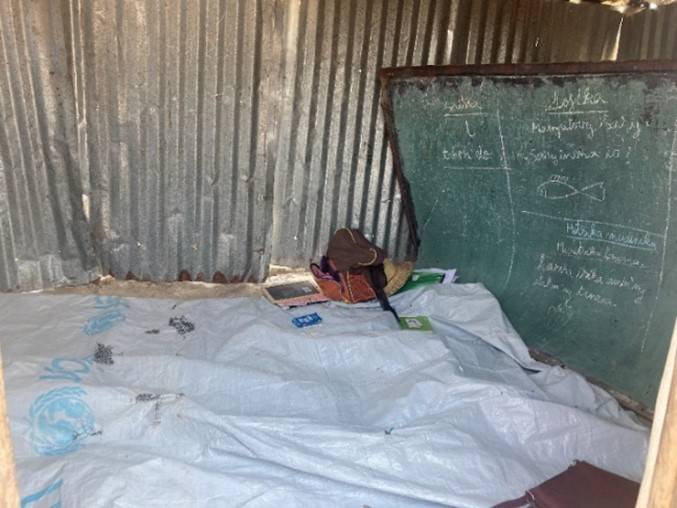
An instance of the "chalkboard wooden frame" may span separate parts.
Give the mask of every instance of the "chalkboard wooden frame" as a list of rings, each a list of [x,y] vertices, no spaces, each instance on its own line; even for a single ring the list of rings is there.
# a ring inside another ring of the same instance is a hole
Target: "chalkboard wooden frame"
[[[418,259],[422,233],[417,223],[415,206],[401,153],[395,122],[393,94],[396,88],[395,84],[410,78],[425,82],[427,79],[461,77],[532,77],[536,76],[551,77],[568,77],[582,75],[601,75],[659,73],[677,74],[677,62],[673,61],[658,60],[654,61],[641,61],[584,63],[576,62],[552,64],[504,64],[433,66],[386,68],[380,69],[381,93],[380,101],[384,116],[385,130],[393,159],[394,172],[401,191],[403,213],[407,221],[410,235],[409,248],[413,258]],[[626,395],[620,391],[615,391],[614,395],[620,400],[622,405],[639,413],[648,418],[652,418],[652,412],[645,403]],[[401,124],[399,130],[404,128]]]
[[[409,231],[408,258],[415,260],[418,255],[420,240],[414,205],[411,196],[409,183],[405,175],[395,127],[390,84],[393,79],[458,76],[514,76],[600,74],[658,72],[677,72],[677,62],[662,60],[653,61],[636,61],[616,62],[608,61],[592,63],[571,62],[548,64],[494,64],[400,67],[383,68],[378,72],[381,83],[380,103],[384,114],[385,131],[391,151],[395,176],[401,192],[402,206]]]

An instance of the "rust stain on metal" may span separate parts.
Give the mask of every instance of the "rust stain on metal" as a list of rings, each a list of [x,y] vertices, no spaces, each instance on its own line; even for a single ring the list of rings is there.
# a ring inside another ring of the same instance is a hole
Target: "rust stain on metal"
[[[228,282],[225,276],[222,272],[218,271],[216,271],[213,275],[212,282],[215,283],[224,284]]]

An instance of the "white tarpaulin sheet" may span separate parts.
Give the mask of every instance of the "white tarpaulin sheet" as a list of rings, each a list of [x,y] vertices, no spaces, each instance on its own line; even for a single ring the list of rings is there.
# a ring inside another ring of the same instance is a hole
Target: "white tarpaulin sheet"
[[[405,293],[393,299],[401,316],[427,315],[435,332],[400,331],[392,315],[372,306],[321,305],[285,312],[262,299],[160,300],[86,296],[13,295],[1,297],[0,342],[4,357],[10,418],[24,508],[69,507],[323,506],[378,507],[450,505],[485,506],[521,495],[523,491],[566,469],[577,458],[636,480],[641,476],[648,435],[607,394],[574,373],[534,362],[493,298],[481,285],[446,285]],[[298,330],[290,319],[314,312],[320,315],[322,323]]]

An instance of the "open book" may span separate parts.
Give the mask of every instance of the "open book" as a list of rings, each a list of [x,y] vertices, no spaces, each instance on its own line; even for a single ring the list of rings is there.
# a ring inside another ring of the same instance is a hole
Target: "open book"
[[[285,309],[303,306],[316,303],[321,303],[329,301],[312,281],[301,281],[270,286],[263,288],[263,293],[266,298],[273,303]]]

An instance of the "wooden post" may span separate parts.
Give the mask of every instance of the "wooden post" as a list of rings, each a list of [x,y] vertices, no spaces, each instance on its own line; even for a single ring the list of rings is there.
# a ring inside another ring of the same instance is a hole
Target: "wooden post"
[[[0,506],[8,508],[14,508],[19,506],[19,497],[16,479],[16,474],[14,456],[7,412],[2,363],[2,357],[0,353]]]
[[[636,508],[677,508],[677,370],[676,366],[677,356],[677,323],[676,323],[664,369],[657,399],[645,470],[637,502]]]

